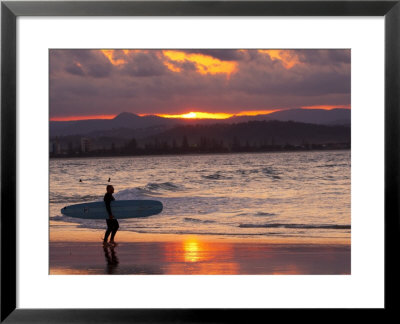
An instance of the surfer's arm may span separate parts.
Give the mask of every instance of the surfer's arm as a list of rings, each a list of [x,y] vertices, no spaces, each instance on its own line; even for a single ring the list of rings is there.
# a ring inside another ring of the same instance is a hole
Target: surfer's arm
[[[106,201],[106,209],[110,218],[113,218],[112,212],[111,210],[110,201]]]
[[[111,210],[111,201],[113,200],[109,199],[105,199],[105,204],[107,212],[108,212],[109,218],[114,218],[114,217]]]

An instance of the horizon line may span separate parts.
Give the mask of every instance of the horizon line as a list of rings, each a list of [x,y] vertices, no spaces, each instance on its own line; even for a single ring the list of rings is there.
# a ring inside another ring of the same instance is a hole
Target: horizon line
[[[141,117],[150,116],[155,116],[164,118],[175,119],[185,119],[189,120],[200,119],[217,119],[221,120],[228,119],[233,117],[248,116],[252,116],[267,115],[275,112],[282,111],[298,109],[309,110],[322,110],[345,109],[351,109],[351,106],[345,105],[337,105],[333,106],[323,105],[319,105],[317,106],[304,106],[297,108],[284,108],[265,110],[256,110],[242,111],[238,113],[203,112],[195,111],[191,111],[186,113],[178,114],[159,114],[155,113],[151,114],[135,113],[130,113]],[[97,115],[71,116],[55,117],[51,117],[49,121],[72,121],[95,120],[111,120],[124,112],[113,115],[103,115],[105,114]]]

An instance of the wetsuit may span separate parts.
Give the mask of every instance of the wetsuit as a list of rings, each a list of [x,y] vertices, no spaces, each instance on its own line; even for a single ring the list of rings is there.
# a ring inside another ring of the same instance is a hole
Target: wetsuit
[[[116,233],[119,227],[119,224],[116,218],[108,218],[106,219],[107,225],[107,229],[105,235],[104,240],[106,243],[111,232],[111,241],[113,241]],[[104,200],[107,212],[110,217],[112,215],[111,208],[111,201],[115,200],[111,193],[106,193],[104,197]]]

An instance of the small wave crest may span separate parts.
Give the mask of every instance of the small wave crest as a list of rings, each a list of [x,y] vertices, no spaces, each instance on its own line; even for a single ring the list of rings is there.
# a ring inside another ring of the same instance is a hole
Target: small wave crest
[[[275,216],[277,215],[273,213],[263,212],[258,212],[254,215],[257,216]]]
[[[320,168],[327,168],[342,167],[346,167],[350,165],[347,163],[335,163],[333,164],[326,164],[318,165],[315,167]]]
[[[259,173],[261,171],[258,169],[238,169],[236,172],[239,174],[243,175],[247,175],[255,173]]]
[[[232,179],[232,177],[225,176],[220,173],[221,172],[217,172],[209,175],[204,175],[202,176],[204,179],[213,180]]]
[[[193,218],[192,218],[187,217],[183,219],[187,222],[198,223],[206,224],[211,223],[215,223],[215,221],[211,220],[204,220]]]
[[[272,223],[270,224],[240,224],[239,227],[242,228],[292,228],[297,229],[295,228],[302,229],[351,229],[351,225],[339,225],[311,224],[286,224]]]
[[[117,193],[114,194],[114,197],[118,200],[129,200],[136,199],[142,197],[149,197],[154,196],[157,194],[149,190],[139,187],[133,187],[135,188],[130,188],[122,190]]]
[[[149,183],[143,187],[137,187],[125,189],[120,191],[114,195],[116,199],[123,200],[127,200],[136,199],[142,197],[157,197],[161,195],[166,192],[175,192],[180,191],[186,189],[182,186],[178,185],[171,182],[165,182],[163,183]]]
[[[261,169],[262,173],[271,178],[275,180],[277,180],[281,179],[280,174],[279,172],[271,167],[265,167]]]
[[[166,182],[162,183],[149,183],[144,187],[152,191],[164,190],[165,191],[179,191],[184,189],[184,187],[179,185],[177,185],[171,182]]]
[[[236,216],[247,216],[264,217],[270,217],[278,215],[274,213],[262,212],[255,212],[257,213],[251,212],[244,212],[236,214]]]
[[[77,203],[88,202],[98,200],[100,199],[98,195],[76,195],[68,196],[60,194],[52,194],[49,200],[50,203]]]

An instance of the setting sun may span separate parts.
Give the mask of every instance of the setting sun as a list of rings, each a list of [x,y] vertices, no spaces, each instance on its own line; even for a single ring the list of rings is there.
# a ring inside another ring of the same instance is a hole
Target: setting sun
[[[187,114],[183,114],[182,117],[183,118],[198,118],[196,113],[195,112],[191,112]]]
[[[225,113],[217,113],[197,112],[190,112],[188,113],[183,114],[171,115],[167,114],[159,115],[158,116],[166,118],[174,118],[193,119],[225,119],[233,116],[233,114]]]

